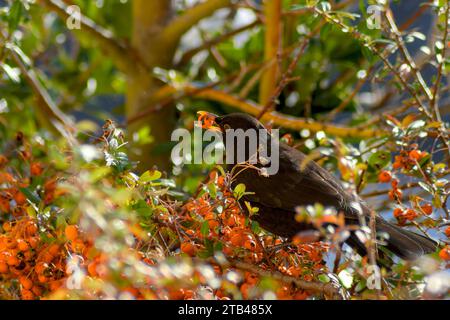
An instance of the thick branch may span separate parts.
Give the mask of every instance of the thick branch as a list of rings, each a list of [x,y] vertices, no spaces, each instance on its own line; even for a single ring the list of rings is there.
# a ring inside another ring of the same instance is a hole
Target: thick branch
[[[268,112],[262,117],[262,121],[267,121],[287,129],[296,130],[308,129],[314,132],[323,131],[330,135],[342,137],[367,138],[378,137],[386,133],[379,130],[373,130],[369,128],[356,128],[342,126],[334,124],[323,123],[317,122],[311,119],[300,118],[283,114],[274,111]],[[180,92],[180,90],[184,90],[186,96],[218,102],[225,104],[252,115],[257,116],[261,113],[263,107],[251,101],[242,99],[223,91],[211,88],[200,89],[191,85],[185,85],[185,87],[179,90],[171,86],[167,86],[161,89],[160,93],[157,94],[159,99],[162,99],[168,95],[172,95]]]
[[[167,26],[163,32],[164,34],[164,39],[170,39],[170,41],[177,42],[185,32],[186,32],[202,19],[209,16],[217,10],[223,8],[227,7],[231,5],[231,0],[207,0],[187,10],[181,15],[172,20]]]
[[[80,19],[81,29],[77,30],[75,28],[76,33],[83,36],[86,35],[95,40],[93,43],[98,46],[109,56],[113,59],[117,67],[126,73],[135,72],[137,59],[130,59],[130,55],[133,51],[128,45],[115,39],[111,31],[105,29],[98,25],[93,21],[85,16],[81,15]],[[68,10],[68,6],[61,0],[39,0],[39,2],[51,10],[56,12],[62,19],[67,19],[71,17],[71,13]]]
[[[264,58],[265,61],[271,61],[270,65],[264,72],[260,83],[259,98],[259,103],[263,105],[267,104],[276,88],[277,79],[279,74],[279,66],[277,57],[279,54],[281,43],[282,26],[281,17],[282,5],[280,0],[272,0],[268,1],[265,1],[264,7],[265,23],[265,35]]]

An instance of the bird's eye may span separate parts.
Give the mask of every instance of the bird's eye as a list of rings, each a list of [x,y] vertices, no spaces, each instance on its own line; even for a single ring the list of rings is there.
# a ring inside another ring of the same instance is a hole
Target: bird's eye
[[[231,126],[227,124],[224,124],[223,126],[225,130],[231,129]]]

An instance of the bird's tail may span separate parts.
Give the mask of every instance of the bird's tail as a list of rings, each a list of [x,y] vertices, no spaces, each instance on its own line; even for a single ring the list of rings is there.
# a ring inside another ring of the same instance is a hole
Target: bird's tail
[[[379,217],[376,217],[376,229],[377,235],[387,234],[387,236],[384,240],[386,248],[400,258],[407,260],[414,260],[422,256],[436,251],[438,244],[433,240],[425,236],[420,235],[414,232],[401,228],[390,223]],[[362,255],[366,255],[366,247],[353,232],[347,242],[347,243],[355,249]],[[367,218],[367,223],[369,222],[370,210],[366,205],[362,204],[363,215]]]
[[[434,252],[437,248],[437,244],[434,240],[411,231],[401,228],[381,219],[377,220],[377,233],[387,233],[388,237],[386,241],[387,243],[386,248],[399,257],[406,260],[413,260],[419,258],[420,256]]]

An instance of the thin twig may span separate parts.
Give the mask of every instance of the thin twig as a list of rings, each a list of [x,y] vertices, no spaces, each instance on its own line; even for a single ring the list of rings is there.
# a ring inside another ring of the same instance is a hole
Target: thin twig
[[[438,67],[438,71],[433,89],[430,105],[431,109],[434,110],[435,116],[437,121],[441,122],[442,121],[439,109],[438,99],[439,89],[446,59],[446,51],[448,44],[447,45],[448,39],[449,29],[450,9],[450,5],[447,1],[447,5],[445,13],[445,24],[443,37],[442,44],[443,42],[442,57]]]
[[[236,29],[224,34],[222,34],[210,40],[203,42],[200,46],[185,52],[178,62],[177,61],[176,67],[180,67],[184,65],[190,61],[196,54],[204,50],[207,50],[212,47],[216,45],[245,31],[252,29],[260,24],[260,20],[256,20],[253,22]]]
[[[331,283],[326,283],[307,281],[296,278],[291,276],[285,275],[278,271],[271,271],[265,270],[257,266],[248,263],[233,259],[228,259],[228,266],[236,268],[240,270],[246,271],[257,274],[262,277],[269,277],[276,280],[286,283],[291,283],[300,289],[323,293],[337,300],[346,300],[345,293],[342,292],[344,288],[338,288],[330,282]]]
[[[431,92],[422,75],[411,56],[406,46],[395,22],[391,9],[387,8],[385,11],[385,16],[390,28],[390,32],[394,35],[394,39],[406,63],[410,68],[419,84],[419,88],[421,89],[423,94],[427,97],[428,100],[431,100]]]
[[[300,58],[304,53],[311,38],[318,32],[319,32],[323,25],[322,21],[316,28],[307,35],[305,37],[299,44],[295,54],[290,64],[289,65],[287,71],[283,72],[282,77],[275,91],[270,99],[267,104],[266,104],[256,118],[260,119],[264,116],[266,112],[271,111],[275,104],[278,98],[286,86],[289,82],[289,79],[295,70],[295,68]]]
[[[35,72],[32,68],[27,68],[27,67],[17,53],[12,48],[10,51],[10,55],[19,68],[38,99],[39,103],[37,106],[37,115],[39,120],[43,123],[47,124],[48,128],[66,138],[69,143],[75,144],[76,142],[72,134],[75,130],[75,128],[68,117],[60,110],[58,108],[47,91],[40,82]]]

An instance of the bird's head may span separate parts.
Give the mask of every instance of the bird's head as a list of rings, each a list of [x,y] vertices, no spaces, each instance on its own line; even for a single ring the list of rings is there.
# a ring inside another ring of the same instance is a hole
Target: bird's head
[[[255,118],[247,114],[241,113],[233,113],[221,116],[217,116],[211,113],[201,111],[197,113],[199,114],[199,119],[202,123],[202,127],[206,129],[223,132],[230,129],[236,130],[239,129],[246,131],[250,129],[259,130],[261,129],[266,130],[262,123]]]

